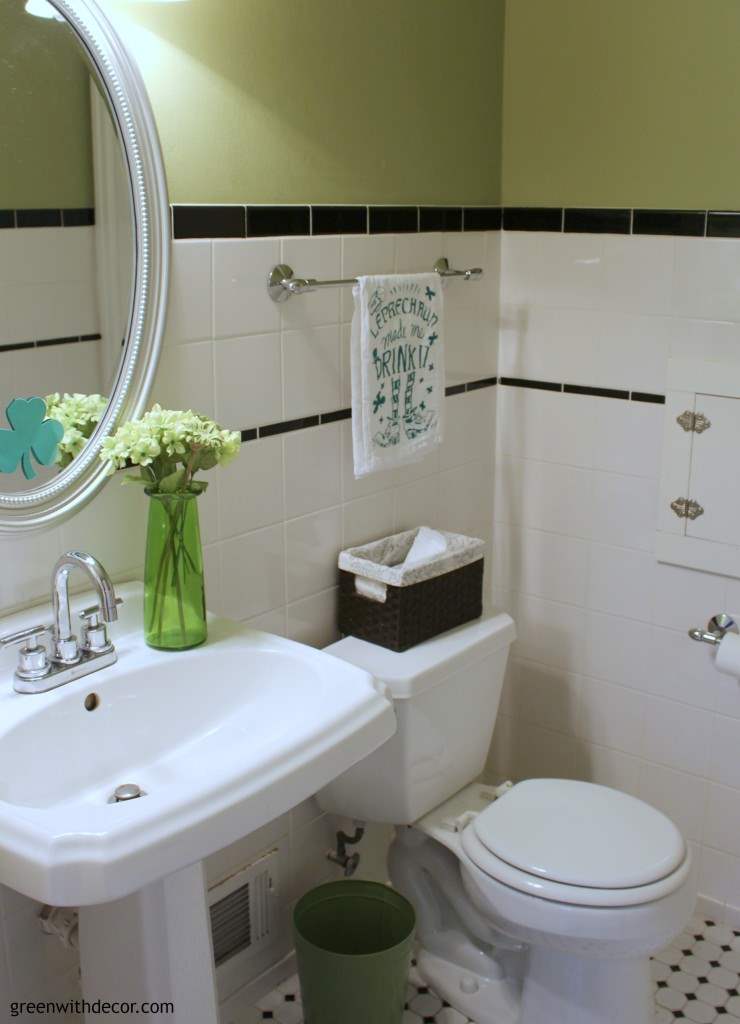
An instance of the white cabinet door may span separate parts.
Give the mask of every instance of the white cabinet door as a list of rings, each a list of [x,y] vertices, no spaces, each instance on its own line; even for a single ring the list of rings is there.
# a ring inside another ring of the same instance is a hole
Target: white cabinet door
[[[711,427],[700,433],[692,433],[691,465],[687,498],[695,500],[704,510],[703,514],[694,520],[686,520],[686,536],[719,544],[740,545],[740,399],[701,394],[696,394],[695,411],[703,414],[711,423]]]

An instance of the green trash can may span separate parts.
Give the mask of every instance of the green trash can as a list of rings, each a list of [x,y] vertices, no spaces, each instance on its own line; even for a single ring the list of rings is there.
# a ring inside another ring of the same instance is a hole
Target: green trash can
[[[405,898],[385,885],[369,881],[354,880],[328,883],[311,890],[298,901],[293,917],[295,947],[304,1009],[304,1024],[400,1024],[403,1015],[415,925],[415,910]]]

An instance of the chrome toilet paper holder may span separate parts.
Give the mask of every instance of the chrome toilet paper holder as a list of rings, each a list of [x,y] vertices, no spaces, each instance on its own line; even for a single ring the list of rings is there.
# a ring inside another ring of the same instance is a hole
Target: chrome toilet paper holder
[[[731,616],[725,613],[718,613],[710,619],[705,630],[697,628],[688,630],[688,636],[694,641],[707,643],[714,646],[718,646],[728,632],[738,634],[740,631],[736,622]]]

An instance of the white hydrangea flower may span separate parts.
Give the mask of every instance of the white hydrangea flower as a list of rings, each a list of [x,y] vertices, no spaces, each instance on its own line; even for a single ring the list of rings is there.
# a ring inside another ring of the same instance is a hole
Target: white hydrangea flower
[[[145,467],[141,479],[154,490],[158,490],[163,480],[173,479],[177,491],[191,489],[193,475],[199,470],[230,462],[239,451],[241,440],[239,433],[223,429],[213,421],[191,410],[184,411],[166,410],[156,403],[141,419],[123,424],[114,434],[103,441],[100,456],[111,474],[119,469],[135,466]]]

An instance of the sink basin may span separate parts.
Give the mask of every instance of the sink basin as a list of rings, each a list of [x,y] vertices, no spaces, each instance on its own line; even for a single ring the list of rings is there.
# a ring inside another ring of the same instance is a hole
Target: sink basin
[[[211,619],[207,644],[181,653],[157,652],[144,645],[141,626],[141,585],[127,584],[116,589],[124,599],[120,621],[111,629],[119,662],[46,694],[18,695],[12,689],[15,652],[0,654],[0,882],[43,902],[71,906],[97,904],[121,898],[228,845],[299,803],[386,741],[396,729],[392,707],[370,675],[321,651],[224,620]],[[145,795],[125,802],[111,802],[116,786],[135,783]],[[0,622],[0,631],[7,632],[39,619],[39,609]]]

